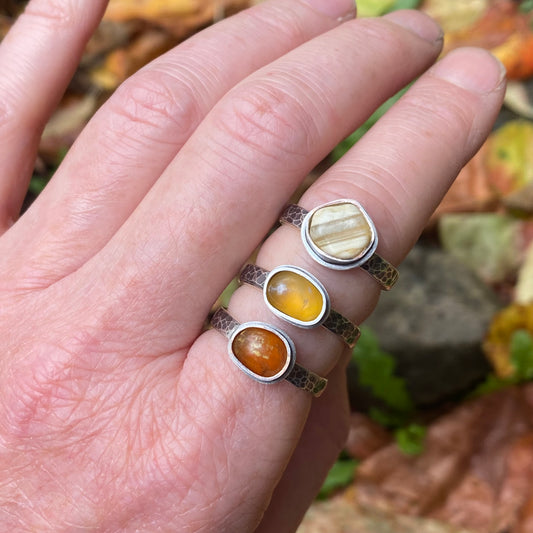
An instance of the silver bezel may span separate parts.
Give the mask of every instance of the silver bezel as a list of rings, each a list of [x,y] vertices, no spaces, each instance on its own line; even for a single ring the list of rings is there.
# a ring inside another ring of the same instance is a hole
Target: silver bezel
[[[329,315],[331,307],[329,296],[325,288],[319,280],[311,274],[301,268],[289,265],[282,265],[273,269],[268,275],[263,286],[263,295],[265,303],[272,313],[284,320],[296,326],[307,329],[313,328],[323,323]],[[282,312],[276,308],[269,302],[267,294],[268,285],[273,276],[278,273],[285,271],[292,272],[305,278],[318,290],[322,297],[323,305],[319,315],[314,321],[301,321]]]
[[[301,236],[303,244],[311,257],[320,264],[331,269],[340,270],[345,270],[355,268],[366,262],[374,253],[378,244],[378,238],[376,229],[370,217],[363,207],[356,201],[349,199],[341,199],[318,206],[307,213],[302,224],[301,231]],[[360,209],[372,232],[372,239],[370,244],[359,256],[354,259],[344,260],[333,257],[319,249],[312,241],[309,234],[309,227],[311,219],[315,212],[325,207],[343,203],[349,203],[354,205]]]
[[[242,323],[232,333],[228,341],[228,352],[231,359],[236,366],[242,371],[257,381],[264,383],[275,383],[284,379],[292,370],[294,366],[296,358],[296,353],[295,346],[293,342],[286,333],[272,325],[257,321]],[[256,374],[245,366],[236,356],[233,351],[233,343],[237,335],[244,330],[252,327],[261,328],[276,334],[283,342],[287,350],[287,361],[282,370],[273,376],[267,377],[263,377]]]

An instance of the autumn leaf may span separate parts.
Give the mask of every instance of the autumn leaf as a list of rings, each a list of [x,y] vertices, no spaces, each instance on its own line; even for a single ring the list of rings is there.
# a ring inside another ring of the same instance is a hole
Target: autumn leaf
[[[514,192],[518,192],[527,185],[533,182],[533,122],[525,120],[515,120],[508,122],[491,134],[487,142],[486,157],[485,161],[488,177],[488,184],[500,197],[504,197]]]
[[[525,238],[525,228],[532,224],[501,213],[468,213],[464,214],[449,214],[441,216],[438,226],[440,240],[444,249],[469,267],[483,280],[489,284],[493,284],[513,281],[523,260],[525,250],[528,244]]]
[[[421,9],[439,23],[445,33],[450,33],[469,28],[475,24],[485,13],[489,5],[489,0],[425,0],[422,5]]]
[[[122,21],[134,19],[151,20],[163,17],[188,15],[196,13],[202,9],[202,5],[207,3],[200,0],[111,0],[104,15],[104,19],[118,21]]]
[[[444,53],[461,46],[478,46],[489,50],[502,61],[507,70],[508,79],[525,79],[533,75],[533,36],[531,25],[533,14],[519,9],[519,2],[511,0],[497,0],[490,3],[485,1],[437,0],[431,0],[424,3],[424,10],[438,21],[442,26],[445,32],[444,45]]]
[[[509,80],[507,84],[504,100],[505,107],[509,109],[521,117],[529,119],[533,119],[533,103],[530,99],[527,88],[526,82],[520,81],[515,81]]]
[[[490,361],[498,377],[506,379],[513,378],[518,370],[522,375],[530,371],[524,368],[517,368],[517,363],[526,356],[521,353],[516,354],[516,350],[521,348],[515,346],[515,353],[513,358],[512,353],[512,349],[513,335],[519,331],[523,331],[533,335],[533,304],[526,305],[516,304],[512,304],[504,309],[496,315],[493,319],[486,337],[483,343],[483,349],[487,357]]]
[[[465,403],[432,423],[427,431],[423,453],[417,456],[404,455],[394,444],[383,448],[358,466],[354,487],[345,493],[345,499],[352,502],[353,508],[385,516],[406,516],[432,518],[446,524],[478,533],[530,532],[522,527],[532,518],[533,491],[531,485],[533,474],[533,384],[522,387],[514,387]]]
[[[533,243],[529,245],[529,246],[523,263],[519,270],[517,283],[515,289],[515,302],[519,304],[524,304],[533,303]]]

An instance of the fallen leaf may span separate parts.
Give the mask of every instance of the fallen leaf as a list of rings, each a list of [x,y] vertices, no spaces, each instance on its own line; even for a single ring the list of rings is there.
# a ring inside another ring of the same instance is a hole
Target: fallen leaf
[[[533,334],[533,304],[528,305],[512,304],[501,311],[494,316],[483,344],[483,349],[485,354],[490,361],[498,377],[505,379],[511,378],[515,375],[516,369],[513,363],[511,355],[511,344],[514,333],[523,330]]]
[[[526,86],[523,81],[517,81],[509,80],[507,83],[507,87],[505,93],[504,103],[507,108],[524,118],[533,119],[533,102],[530,101]]]
[[[428,428],[424,453],[415,457],[406,456],[394,445],[386,446],[358,466],[354,492],[355,506],[380,513],[420,516],[436,519],[440,522],[482,533],[519,532],[524,519],[531,516],[533,465],[533,383],[522,387],[510,387],[502,391],[467,402],[437,420]]]
[[[497,207],[499,199],[497,193],[489,183],[489,178],[486,166],[486,161],[488,149],[488,144],[484,143],[481,148],[476,154],[463,168],[437,208],[430,219],[429,226],[432,227],[439,220],[442,215],[450,213],[463,213],[489,211],[493,210]]]
[[[118,21],[143,20],[169,31],[175,38],[182,39],[200,27],[217,21],[232,13],[249,6],[252,2],[248,0],[111,0],[104,16],[104,20]]]
[[[63,100],[62,106],[54,113],[44,129],[41,139],[39,149],[39,154],[48,164],[57,165],[60,153],[72,144],[95,111],[98,103],[97,95],[94,93],[89,93],[84,96],[71,97]]]
[[[529,238],[528,227],[533,223],[520,220],[508,215],[499,213],[468,213],[466,214],[446,214],[440,218],[438,226],[440,240],[444,249],[460,260],[478,274],[480,278],[489,284],[495,284],[514,280],[523,261]]]
[[[523,263],[519,270],[517,283],[515,289],[515,302],[523,305],[533,303],[533,243],[529,245],[529,246]]]
[[[94,85],[106,90],[114,90],[121,83],[143,66],[149,62],[175,46],[179,42],[166,32],[155,29],[142,32],[132,43],[125,47],[115,50],[108,55],[103,65],[93,70],[90,76]]]
[[[485,163],[488,177],[488,184],[502,198],[514,192],[518,192],[533,181],[533,135],[533,122],[525,120],[514,120],[508,122],[491,134],[487,142]]]
[[[392,438],[390,434],[379,424],[375,422],[367,416],[361,413],[353,412],[350,417],[350,425],[348,437],[345,447],[346,452],[352,457],[356,459],[363,460],[370,456],[378,450],[391,442]]]
[[[446,33],[454,32],[470,27],[481,18],[486,11],[489,5],[489,0],[424,0],[421,9],[438,22]]]
[[[517,31],[508,37],[506,41],[498,46],[492,48],[491,52],[502,62],[506,69],[508,79],[515,80],[521,80],[529,78],[533,75],[533,34],[531,34],[531,28],[528,26],[527,30]],[[528,21],[531,25],[531,19],[528,15]]]
[[[357,0],[357,11],[358,17],[376,17],[381,15],[387,12],[391,9],[395,2],[395,0]]]
[[[532,49],[533,39],[531,24],[533,15],[519,10],[519,2],[511,0],[497,0],[483,4],[475,2],[464,2],[463,12],[460,8],[453,9],[462,1],[452,2],[440,0],[433,0],[423,9],[435,18],[442,25],[445,32],[443,54],[455,48],[463,46],[477,46],[488,49],[501,60],[507,70],[508,79],[524,79],[533,75],[533,53]]]
[[[133,19],[154,20],[162,17],[181,16],[199,13],[205,4],[212,3],[200,0],[111,0],[107,8],[104,16],[104,20],[124,21]]]
[[[524,118],[533,119],[533,102],[530,101],[527,89],[524,83],[525,82],[509,80],[507,83],[506,91],[504,99],[504,103],[507,108]]]
[[[308,511],[296,533],[477,533],[470,530],[460,528],[431,519],[412,517],[366,509],[357,505],[353,500],[353,490],[349,490],[345,494],[334,497],[327,501],[314,503]]]
[[[430,226],[436,223],[444,214],[493,211],[502,206],[514,214],[527,215],[533,214],[533,150],[533,122],[519,119],[508,122],[492,133],[473,158],[466,164],[434,213],[430,221]]]

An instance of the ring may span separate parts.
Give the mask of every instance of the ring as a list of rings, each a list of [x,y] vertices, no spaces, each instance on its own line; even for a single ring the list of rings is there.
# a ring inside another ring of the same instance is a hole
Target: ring
[[[346,199],[342,199],[318,206],[309,212],[298,205],[290,204],[283,212],[280,218],[281,224],[288,224],[301,229],[301,235],[303,243],[310,256],[320,264],[332,269],[342,270],[360,267],[377,280],[383,290],[390,290],[397,280],[399,275],[397,269],[375,252],[378,242],[378,236],[374,225],[368,214],[357,201]]]
[[[323,285],[312,275],[303,269],[294,266],[284,265],[278,267],[269,272],[261,267],[253,264],[247,264],[242,270],[239,277],[240,281],[262,289],[266,305],[277,316],[296,326],[304,328],[311,328],[321,325],[338,335],[350,348],[354,347],[360,335],[360,331],[358,327],[339,313],[331,309],[329,296]]]
[[[326,387],[327,380],[308,370],[296,363],[296,352],[294,344],[287,334],[275,327],[262,322],[248,322],[241,324],[234,319],[224,308],[219,308],[211,319],[211,326],[228,338],[228,352],[232,360],[238,368],[257,381],[264,383],[274,383],[285,379],[297,387],[311,393],[316,397],[320,396]]]

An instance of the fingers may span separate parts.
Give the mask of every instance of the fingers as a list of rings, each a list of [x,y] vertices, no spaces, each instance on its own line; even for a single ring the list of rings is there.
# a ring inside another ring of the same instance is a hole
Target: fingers
[[[191,342],[196,335],[213,301],[271,226],[288,197],[311,168],[319,161],[345,136],[367,117],[378,104],[425,69],[439,52],[438,30],[431,20],[415,12],[412,16],[434,28],[434,37],[429,41],[402,27],[384,20],[349,22],[309,42],[251,76],[229,93],[213,110],[196,131],[143,202],[99,258],[102,264],[107,264],[106,255],[115,257],[116,270],[113,275],[123,279],[126,287],[141,287],[153,277],[155,263],[162,283],[143,302],[144,312],[154,304],[162,321],[169,320],[176,335],[184,343]],[[185,301],[195,304],[184,313],[175,299],[176,293]]]
[[[331,9],[335,6],[348,17],[354,16],[354,3],[350,0],[317,0],[311,1],[278,0],[258,5],[203,31],[152,63],[128,80],[99,111],[80,136],[51,182],[32,207],[28,216],[24,217],[10,233],[9,240],[0,244],[13,251],[19,247],[17,264],[11,267],[21,279],[26,271],[30,277],[39,272],[40,280],[32,280],[31,285],[47,285],[76,269],[101,248],[131,213],[208,112],[225,92],[247,75],[309,39],[338,25],[340,21]],[[32,250],[32,257],[28,257],[28,250]]]
[[[349,417],[349,407],[347,394],[345,368],[338,365],[328,377],[328,387],[321,399],[313,404],[301,437],[281,480],[277,485],[269,505],[260,524],[254,533],[286,533],[296,531],[305,513],[318,493],[331,466],[337,458],[345,445],[347,436]]]
[[[359,198],[368,209],[380,233],[380,251],[393,262],[399,262],[415,242],[428,219],[461,167],[474,155],[490,130],[500,107],[505,85],[503,67],[488,53],[479,49],[462,49],[451,53],[432,68],[384,118],[336,165],[319,180],[301,199],[301,204],[308,208],[340,197]]]
[[[17,219],[32,171],[39,139],[44,125],[56,106],[76,68],[87,40],[94,30],[104,11],[108,0],[32,0],[0,45],[0,140],[2,147],[0,154],[0,235]]]
[[[307,209],[341,198],[349,198],[361,202],[374,222],[379,238],[377,253],[394,264],[398,264],[417,239],[429,217],[460,169],[473,154],[489,132],[501,104],[505,85],[500,64],[487,52],[475,49],[463,49],[449,55],[422,76],[399,102],[335,165],[331,168],[308,190],[299,203]],[[373,309],[380,292],[376,281],[360,269],[338,272],[317,264],[305,251],[298,231],[291,227],[282,227],[265,242],[257,258],[257,263],[269,270],[280,264],[295,264],[313,273],[328,288],[333,308],[357,323],[361,323]],[[304,336],[300,342],[305,353],[303,363],[318,373],[327,373],[337,363],[338,353],[331,335],[323,339],[322,349],[332,355],[325,357],[313,350],[314,339]],[[233,311],[239,318],[254,313],[253,308],[261,308],[261,297],[244,286],[232,299]]]
[[[325,201],[345,197],[361,200],[375,221],[381,240],[378,251],[393,261],[399,261],[420,232],[430,212],[463,163],[472,155],[488,132],[503,98],[504,84],[499,64],[486,52],[466,49],[451,54],[422,77],[403,98],[354,149],[317,181],[301,201],[308,209]],[[289,444],[300,436],[299,420],[306,415],[301,393],[285,382],[276,388],[254,383],[237,369],[231,370],[231,364],[225,355],[226,341],[216,333],[209,330],[195,343],[187,361],[188,367],[208,365],[213,375],[220,375],[228,385],[228,397],[256,422],[249,428],[257,437],[257,442],[268,442],[263,432],[273,433],[275,425],[288,423],[283,434],[289,443],[277,443],[278,448],[288,454],[292,451]],[[258,255],[257,263],[269,269],[282,263],[302,266],[317,276],[329,290],[335,308],[354,320],[363,319],[375,302],[378,291],[375,281],[362,272],[345,272],[331,271],[309,259],[303,248],[297,230],[283,226],[268,239]],[[313,448],[312,436],[326,428],[310,417],[300,445],[272,501],[272,511],[287,511],[290,520],[296,521],[304,504],[294,494],[296,485],[308,483],[315,490],[327,459]],[[327,331],[303,331],[284,325],[297,346],[299,363],[323,375],[332,375],[331,385],[337,393],[341,343]],[[234,294],[230,304],[231,313],[240,320],[260,320],[270,323],[278,323],[265,307],[260,291],[244,286]],[[269,514],[258,531],[277,531],[276,517]],[[270,473],[276,468],[274,443],[269,439]],[[284,398],[282,411],[269,408]],[[206,360],[206,354],[217,353],[217,345],[221,355]],[[277,468],[283,472],[283,460],[278,456]],[[305,469],[305,461],[311,457],[316,460]]]

